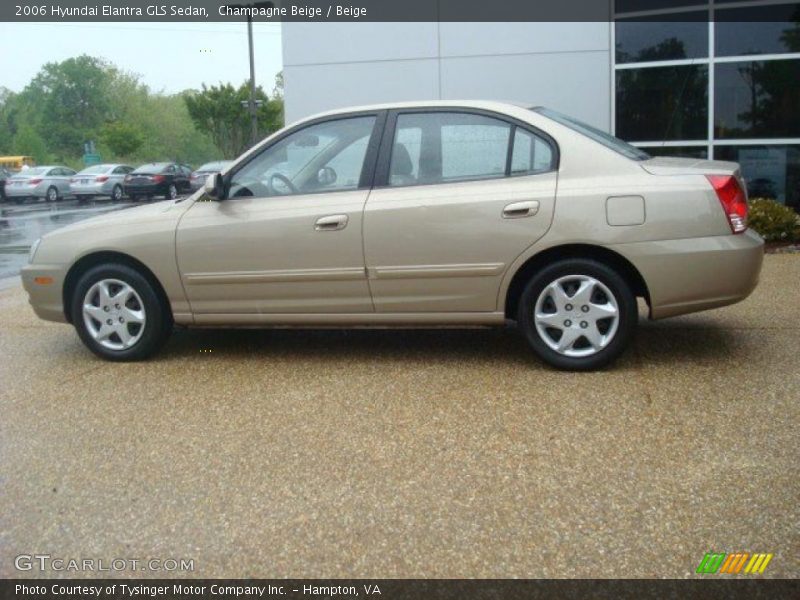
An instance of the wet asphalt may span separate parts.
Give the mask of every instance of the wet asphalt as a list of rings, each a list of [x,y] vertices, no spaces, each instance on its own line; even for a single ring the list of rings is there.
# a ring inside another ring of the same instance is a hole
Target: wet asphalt
[[[632,348],[613,369],[574,375],[555,371],[536,360],[514,330],[178,331],[158,358],[140,364],[107,364],[86,351],[70,326],[37,321],[16,283],[0,292],[0,577],[64,576],[57,572],[15,571],[12,558],[22,553],[44,553],[63,558],[193,558],[193,572],[122,572],[117,575],[225,577],[691,577],[706,552],[774,552],[764,577],[800,576],[800,370],[798,366],[800,255],[766,256],[761,284],[747,301],[731,307],[655,323],[643,322]]]

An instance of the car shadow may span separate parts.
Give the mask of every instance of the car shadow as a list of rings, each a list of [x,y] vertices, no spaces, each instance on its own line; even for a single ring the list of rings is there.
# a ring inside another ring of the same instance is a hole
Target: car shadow
[[[502,361],[507,364],[546,369],[550,368],[534,356],[523,336],[514,326],[494,329],[259,329],[185,329],[176,331],[158,358],[167,360],[180,359],[195,355],[211,355],[216,358],[260,357],[266,359],[332,361],[372,361],[376,360],[438,362],[470,362]],[[620,359],[615,368],[635,368],[644,363],[677,362],[713,363],[730,360],[742,351],[735,331],[724,328],[712,320],[686,327],[641,322],[632,346]]]

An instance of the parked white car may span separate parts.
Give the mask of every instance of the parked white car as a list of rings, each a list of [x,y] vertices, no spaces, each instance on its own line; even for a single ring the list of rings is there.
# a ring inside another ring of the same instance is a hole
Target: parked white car
[[[115,201],[120,201],[123,196],[123,184],[125,176],[133,171],[134,167],[122,164],[100,164],[87,167],[70,179],[70,191],[80,202],[94,197],[101,196],[109,197]]]
[[[62,166],[40,166],[21,171],[8,180],[5,189],[6,196],[20,204],[24,203],[29,197],[36,200],[43,199],[49,202],[54,202],[63,198],[70,194],[70,179],[76,172],[72,169]]]

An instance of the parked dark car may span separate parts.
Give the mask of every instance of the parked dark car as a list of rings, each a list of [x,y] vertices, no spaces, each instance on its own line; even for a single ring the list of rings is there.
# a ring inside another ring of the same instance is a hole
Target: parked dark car
[[[0,167],[0,201],[6,201],[5,189],[6,181],[12,177],[12,173],[3,167]]]
[[[155,196],[162,196],[168,199],[173,199],[182,193],[190,191],[189,175],[184,168],[175,163],[149,163],[141,166],[125,177],[124,184],[124,190],[126,195],[135,201],[143,197],[149,199]]]
[[[191,190],[195,191],[203,186],[208,176],[212,174],[219,173],[234,161],[221,160],[205,163],[192,173],[190,177],[190,182]]]

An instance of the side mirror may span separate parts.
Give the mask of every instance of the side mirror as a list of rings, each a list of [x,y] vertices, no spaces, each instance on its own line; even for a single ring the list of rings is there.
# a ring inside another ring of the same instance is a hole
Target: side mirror
[[[320,169],[317,174],[317,179],[318,183],[322,186],[326,186],[331,185],[337,181],[337,175],[335,171],[332,167],[327,166]]]
[[[220,173],[209,174],[204,185],[204,192],[211,200],[221,200],[223,191],[223,180]]]

